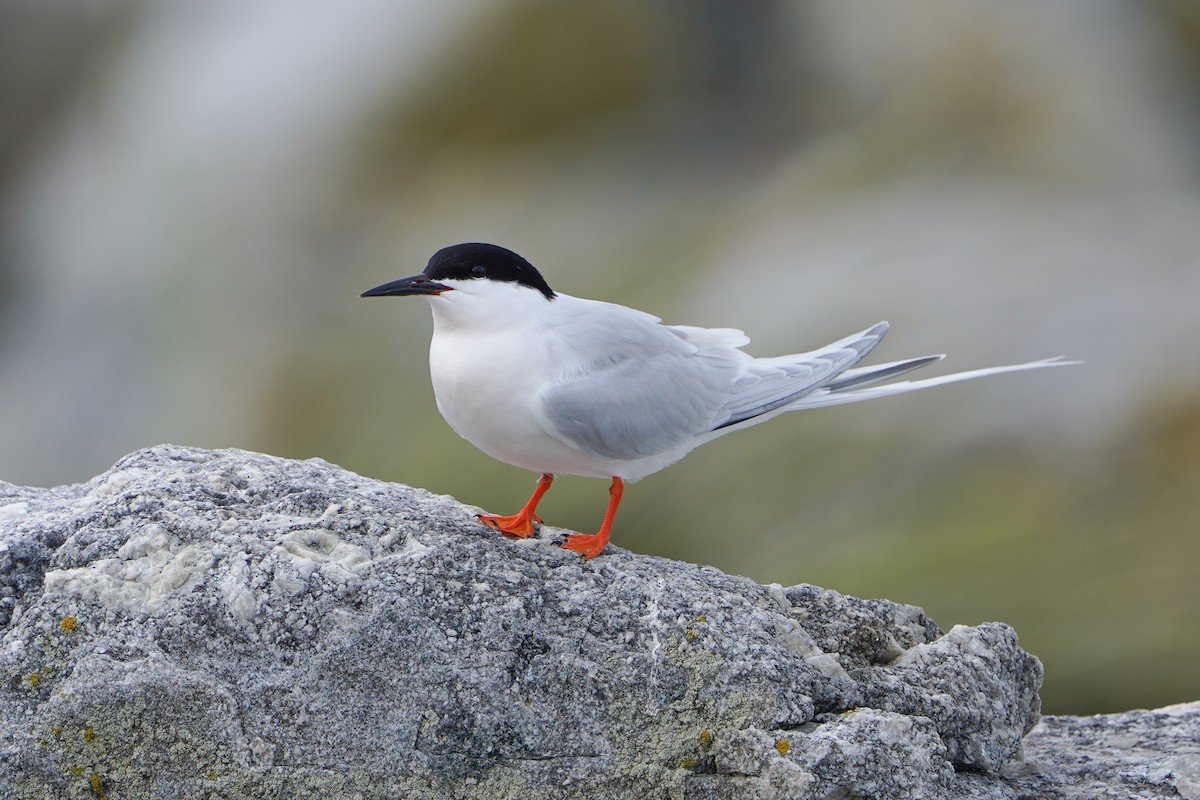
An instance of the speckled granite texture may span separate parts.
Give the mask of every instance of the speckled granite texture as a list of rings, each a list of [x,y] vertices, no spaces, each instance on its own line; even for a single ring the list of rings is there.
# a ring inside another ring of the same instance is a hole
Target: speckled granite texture
[[[1022,741],[1038,720],[1041,667],[1002,623],[956,627],[944,634],[918,607],[858,599],[810,586],[763,586],[710,568],[636,555],[614,547],[590,563],[552,545],[554,529],[536,540],[510,541],[478,524],[472,510],[447,497],[360,477],[318,460],[297,462],[251,453],[161,446],[133,453],[88,484],[46,489],[0,486],[0,798],[505,798],[1194,797],[1197,755],[1169,738],[1197,731],[1197,709],[1155,712],[1135,723],[1159,734],[1138,750],[1125,742],[1124,794],[1104,795],[1113,782],[1067,752],[1116,741],[1106,723],[1052,717]]]

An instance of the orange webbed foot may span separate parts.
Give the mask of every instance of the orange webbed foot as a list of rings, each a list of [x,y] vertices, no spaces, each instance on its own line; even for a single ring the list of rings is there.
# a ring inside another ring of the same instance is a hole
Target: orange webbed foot
[[[536,526],[542,522],[541,518],[536,515],[535,511],[537,504],[552,484],[554,475],[545,473],[540,476],[537,487],[528,502],[517,514],[509,516],[499,516],[479,514],[475,515],[481,522],[495,530],[512,537],[524,539],[534,537],[536,533]]]
[[[608,534],[569,534],[561,537],[554,543],[561,547],[579,554],[586,560],[594,558],[603,552],[609,540]]]
[[[530,538],[536,536],[536,526],[541,524],[542,520],[535,514],[518,513],[510,516],[496,516],[479,514],[475,516],[484,524],[503,534],[516,538]]]
[[[609,542],[610,534],[616,511],[622,499],[624,487],[624,481],[620,478],[614,476],[610,488],[610,501],[600,530],[595,534],[571,534],[565,535],[556,540],[556,544],[581,555],[585,560],[589,560],[601,554]]]

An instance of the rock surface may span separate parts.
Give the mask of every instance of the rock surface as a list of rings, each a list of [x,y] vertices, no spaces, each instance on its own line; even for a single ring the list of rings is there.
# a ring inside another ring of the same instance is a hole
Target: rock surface
[[[477,524],[470,509],[447,497],[363,478],[318,460],[296,462],[250,453],[161,446],[134,453],[89,483],[46,490],[0,485],[0,798],[577,798],[867,798],[1198,797],[1200,704],[1108,718],[1048,718],[1037,729],[1041,667],[1002,623],[941,630],[916,607],[847,597],[811,586],[764,586],[705,567],[632,554],[615,547],[589,563],[550,544],[554,530],[532,541],[510,541]]]
[[[1142,798],[1200,798],[1200,701],[1155,710],[1086,717],[1047,717],[1025,738],[1025,761],[1007,766],[1004,773],[1021,791],[1019,798],[1109,798],[1119,800]]]

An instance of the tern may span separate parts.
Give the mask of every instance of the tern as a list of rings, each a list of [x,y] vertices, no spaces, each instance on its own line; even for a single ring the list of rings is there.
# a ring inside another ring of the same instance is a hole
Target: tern
[[[430,303],[435,324],[430,349],[430,373],[438,410],[456,433],[493,458],[541,475],[526,506],[512,516],[477,515],[483,523],[510,537],[533,537],[541,520],[535,509],[558,474],[611,479],[607,511],[597,534],[566,534],[555,543],[590,560],[605,550],[625,486],[669,466],[700,445],[792,411],[857,402],[990,375],[1079,363],[1054,358],[1015,365],[985,368],[914,381],[893,381],[899,376],[944,358],[939,354],[865,367],[857,367],[889,331],[886,321],[811,352],[767,358],[754,358],[740,349],[750,342],[740,330],[663,324],[659,318],[632,308],[555,292],[533,265],[515,252],[493,244],[465,242],[436,251],[422,273],[376,286],[360,296],[421,296]]]

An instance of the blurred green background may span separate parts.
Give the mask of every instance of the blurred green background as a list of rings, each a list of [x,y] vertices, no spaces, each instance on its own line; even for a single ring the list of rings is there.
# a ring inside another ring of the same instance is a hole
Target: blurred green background
[[[710,445],[626,492],[615,543],[784,585],[802,582],[924,606],[941,625],[1006,620],[1046,665],[1045,710],[1064,714],[1110,711],[1200,699],[1200,268],[1200,5],[1188,0],[1140,2],[619,0],[600,4],[553,0],[180,3],[4,0],[0,4],[0,480],[40,486],[86,480],[134,448],[165,442],[323,458],[372,477],[418,485],[500,513],[513,513],[531,492],[535,477],[486,458],[453,434],[436,413],[426,372],[430,317],[423,301],[358,300],[362,289],[420,271],[431,252],[454,241],[489,240],[525,254],[559,291],[634,305],[672,322],[746,329],[756,356],[808,350],[886,318],[894,325],[877,361],[948,351],[947,371],[1068,354],[1086,367],[995,378],[885,401],[792,415]],[[541,507],[548,522],[589,532],[599,524],[607,496],[604,481],[561,479]]]

